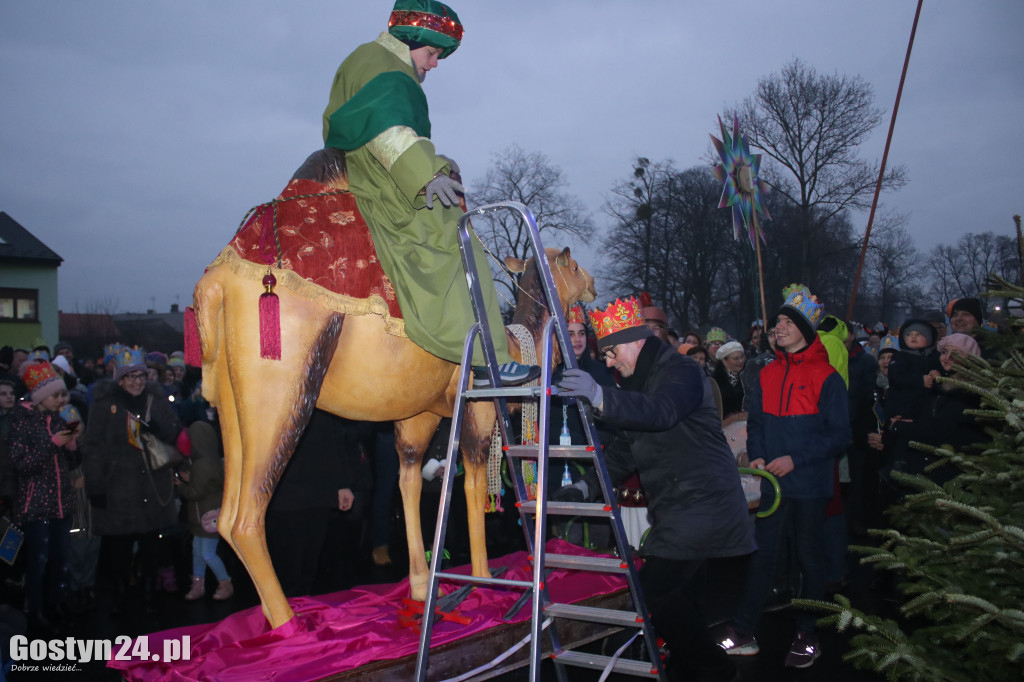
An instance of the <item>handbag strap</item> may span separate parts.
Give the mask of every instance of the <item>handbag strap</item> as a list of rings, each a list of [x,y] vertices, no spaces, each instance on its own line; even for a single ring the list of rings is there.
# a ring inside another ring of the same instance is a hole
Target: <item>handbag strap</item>
[[[148,424],[150,420],[150,415],[153,398],[152,394],[147,394],[147,403],[146,412],[143,420]]]

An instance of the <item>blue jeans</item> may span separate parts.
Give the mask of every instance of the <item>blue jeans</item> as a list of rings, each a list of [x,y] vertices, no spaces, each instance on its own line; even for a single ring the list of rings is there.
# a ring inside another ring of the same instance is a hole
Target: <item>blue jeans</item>
[[[72,517],[28,521],[21,524],[25,535],[26,562],[25,585],[27,610],[31,614],[41,614],[45,606],[55,606],[61,599],[68,585],[68,560],[70,548],[70,532],[72,524]]]
[[[734,625],[738,634],[749,635],[754,633],[775,579],[781,544],[787,528],[792,528],[797,561],[803,577],[801,598],[815,600],[823,599],[826,583],[824,562],[825,546],[824,539],[825,513],[828,499],[794,499],[784,497],[774,515],[756,520],[755,535],[758,549],[752,557],[745,591]],[[797,616],[797,626],[800,631],[813,632],[819,614],[800,611]]]
[[[205,577],[207,566],[211,569],[218,580],[226,580],[230,579],[223,562],[216,552],[219,540],[217,537],[209,538],[194,536],[192,545],[193,563],[193,576]]]

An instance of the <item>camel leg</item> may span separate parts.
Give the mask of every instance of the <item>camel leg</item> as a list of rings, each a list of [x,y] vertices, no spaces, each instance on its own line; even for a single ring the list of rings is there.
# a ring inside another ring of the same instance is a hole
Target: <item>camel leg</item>
[[[263,611],[273,629],[281,626],[294,616],[274,571],[267,548],[265,532],[265,513],[275,487],[314,409],[323,379],[337,344],[344,316],[332,314],[325,319],[308,316],[301,320],[306,332],[290,339],[281,360],[257,360],[251,357],[254,351],[251,342],[237,362],[232,362],[229,346],[228,364],[245,368],[231,374],[242,454],[240,472],[235,469],[231,489],[237,491],[237,504],[231,524],[221,528],[247,569],[260,596]],[[247,362],[259,363],[260,371],[252,371]]]
[[[409,557],[411,598],[420,601],[425,601],[429,577],[421,528],[420,505],[422,485],[422,458],[427,449],[440,421],[440,416],[427,412],[395,423],[395,441],[400,464],[399,484],[404,512]]]
[[[496,417],[496,412],[492,402],[474,401],[468,405],[460,441],[463,457],[463,464],[465,472],[465,486],[470,542],[472,573],[478,577],[490,577],[489,571],[485,533],[485,508],[487,501],[487,461],[492,433]]]

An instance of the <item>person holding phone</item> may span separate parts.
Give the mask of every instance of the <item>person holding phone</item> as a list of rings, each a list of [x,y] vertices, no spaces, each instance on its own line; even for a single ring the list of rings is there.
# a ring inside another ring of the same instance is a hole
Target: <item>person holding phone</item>
[[[52,633],[55,625],[50,618],[60,615],[67,587],[70,532],[76,507],[76,497],[69,472],[78,466],[77,439],[81,434],[81,425],[71,429],[59,413],[69,398],[66,386],[49,362],[36,362],[24,369],[23,379],[32,401],[23,403],[24,409],[16,409],[10,428],[9,439],[10,457],[19,482],[15,502],[15,520],[25,532],[26,565],[25,588],[30,627],[42,634]]]

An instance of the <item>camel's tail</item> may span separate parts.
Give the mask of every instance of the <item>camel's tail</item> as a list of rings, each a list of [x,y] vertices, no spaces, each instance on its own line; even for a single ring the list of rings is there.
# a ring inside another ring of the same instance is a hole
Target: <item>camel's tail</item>
[[[198,356],[195,363],[203,367],[203,379],[202,394],[211,404],[215,404],[217,372],[213,371],[223,352],[223,341],[220,337],[220,327],[217,323],[223,312],[223,290],[220,281],[208,271],[195,286],[193,297],[193,322],[191,331],[186,321],[186,350],[190,343],[188,336],[192,335],[193,354]]]

